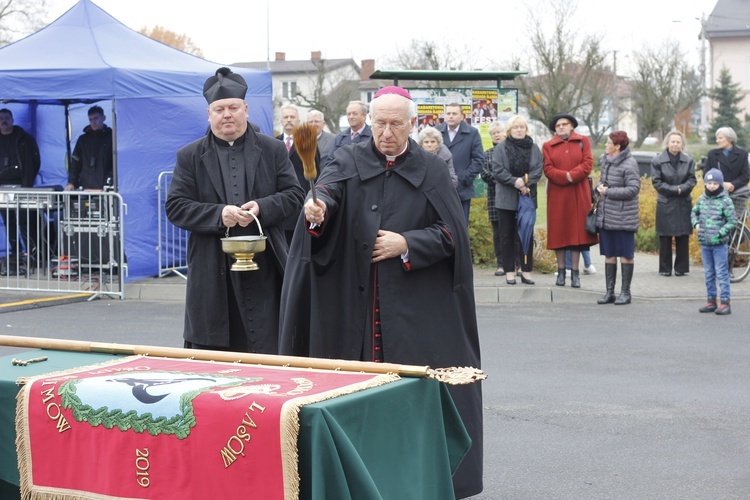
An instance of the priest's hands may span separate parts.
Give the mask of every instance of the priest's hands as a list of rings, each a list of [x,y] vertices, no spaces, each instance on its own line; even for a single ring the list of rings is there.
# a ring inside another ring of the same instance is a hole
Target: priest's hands
[[[325,215],[327,207],[323,201],[319,199],[317,201],[317,206],[312,199],[308,199],[304,206],[305,217],[308,222],[316,224],[322,225],[325,219]]]
[[[375,263],[386,259],[400,257],[408,251],[408,245],[406,240],[401,234],[380,229],[374,244],[371,263]]]
[[[250,201],[239,207],[231,205],[226,205],[222,211],[222,221],[224,226],[228,228],[238,225],[245,227],[255,220],[250,213],[251,212],[258,217],[259,213],[259,207],[256,201]]]

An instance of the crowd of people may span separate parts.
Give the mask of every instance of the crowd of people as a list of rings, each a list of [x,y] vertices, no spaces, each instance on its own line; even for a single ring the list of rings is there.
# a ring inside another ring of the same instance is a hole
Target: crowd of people
[[[538,197],[547,198],[547,249],[554,251],[557,265],[556,286],[580,287],[580,261],[583,254],[585,269],[595,273],[587,252],[597,244],[605,263],[605,293],[597,303],[630,304],[639,213],[640,174],[625,131],[613,131],[607,138],[598,182],[591,182],[595,163],[589,138],[577,132],[578,120],[568,112],[555,115],[548,125],[553,137],[542,143],[535,141],[527,121],[520,115],[488,124],[493,146],[485,152],[478,129],[468,124],[460,103],[446,104],[444,123],[422,127],[416,141],[411,137],[418,110],[408,91],[395,85],[379,89],[370,104],[352,100],[346,109],[349,128],[338,134],[327,133],[325,114],[312,109],[305,118],[317,131],[315,198],[312,194],[293,138],[301,120],[299,108],[283,106],[278,137],[261,134],[248,120],[245,79],[222,67],[203,86],[210,126],[204,136],[179,149],[165,208],[170,222],[190,232],[187,253],[189,270],[183,335],[185,348],[223,350],[448,367],[465,366],[481,368],[468,223],[476,176],[487,182],[487,214],[491,224],[496,276],[504,276],[506,285],[533,285],[534,229]],[[717,147],[708,154],[705,192],[693,207],[691,194],[696,185],[695,162],[685,151],[685,136],[674,130],[665,137],[664,150],[653,159],[651,176],[657,193],[656,230],[659,240],[659,275],[680,277],[690,272],[688,240],[696,229],[706,270],[707,302],[699,311],[731,314],[727,241],[750,195],[748,153],[736,146],[737,135],[726,126],[716,132]],[[99,105],[88,110],[89,123],[73,150],[67,189],[100,189],[112,184],[112,132]],[[472,496],[482,491],[482,396],[480,383],[449,388],[473,444],[453,478],[456,497]],[[12,112],[0,108],[0,185],[32,186],[41,162],[35,139],[13,123]],[[258,271],[231,272],[233,258],[222,250],[220,239],[229,236],[266,236],[266,250],[255,255]],[[595,208],[595,231],[586,225],[593,204]],[[19,221],[3,220],[12,234]],[[10,253],[18,252],[18,242],[10,237]],[[621,288],[617,295],[618,259]]]

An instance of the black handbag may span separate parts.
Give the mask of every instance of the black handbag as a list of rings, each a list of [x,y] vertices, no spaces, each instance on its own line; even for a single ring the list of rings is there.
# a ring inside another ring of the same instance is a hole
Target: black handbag
[[[585,231],[590,234],[597,234],[599,229],[597,226],[597,211],[598,207],[599,197],[597,196],[595,201],[589,211],[586,217],[585,224]]]

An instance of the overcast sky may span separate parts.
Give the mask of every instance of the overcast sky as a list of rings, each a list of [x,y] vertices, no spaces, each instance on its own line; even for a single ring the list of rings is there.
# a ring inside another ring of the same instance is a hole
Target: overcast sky
[[[212,3],[187,0],[93,0],[95,4],[134,30],[159,25],[177,33],[189,36],[207,59],[224,64],[249,61],[265,61],[270,46],[270,59],[277,52],[285,52],[287,60],[309,59],[311,51],[321,50],[324,58],[376,59],[376,69],[390,69],[382,62],[415,38],[443,41],[450,40],[458,47],[470,45],[478,48],[485,59],[477,65],[486,68],[489,61],[507,61],[512,54],[520,54],[526,44],[527,6],[535,1],[509,1],[468,2],[437,0],[427,2],[406,2],[402,0],[353,1],[333,0],[318,1],[218,0]],[[668,39],[679,40],[691,63],[698,64],[700,23],[696,18],[709,16],[718,0],[632,0],[615,4],[598,0],[578,0],[576,14],[571,19],[571,25],[589,33],[605,34],[605,48],[609,51],[617,50],[618,68],[627,71],[630,51]],[[49,0],[49,22],[54,20],[75,4],[77,0]]]

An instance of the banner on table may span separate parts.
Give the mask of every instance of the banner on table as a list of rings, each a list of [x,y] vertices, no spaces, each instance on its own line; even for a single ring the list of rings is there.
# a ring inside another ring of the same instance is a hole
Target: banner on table
[[[297,498],[299,490],[297,463],[298,412],[301,406],[398,380],[397,376],[186,360],[155,358],[138,356],[29,379],[18,396],[16,426],[22,497],[67,499],[80,498],[265,498]]]

